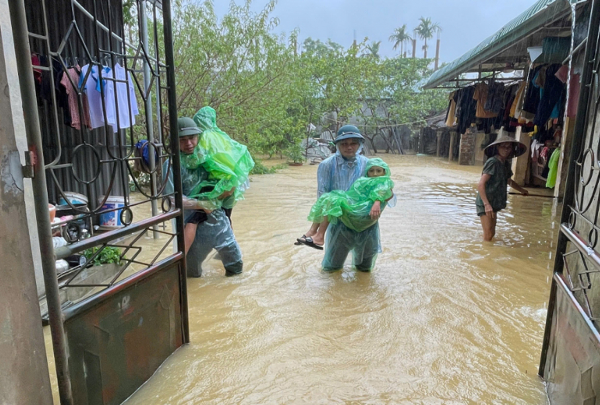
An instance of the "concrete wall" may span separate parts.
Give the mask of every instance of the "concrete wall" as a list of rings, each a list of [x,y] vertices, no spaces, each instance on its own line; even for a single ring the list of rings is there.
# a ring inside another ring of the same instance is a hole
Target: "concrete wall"
[[[18,75],[8,8],[8,0],[0,0],[0,118],[0,194],[0,229],[4,230],[0,243],[0,256],[2,280],[0,289],[0,404],[21,405],[39,404],[52,405],[52,397],[38,302],[38,292],[36,287],[26,203],[33,203],[33,198],[22,176],[21,167],[24,162],[23,152],[27,148],[21,107]]]

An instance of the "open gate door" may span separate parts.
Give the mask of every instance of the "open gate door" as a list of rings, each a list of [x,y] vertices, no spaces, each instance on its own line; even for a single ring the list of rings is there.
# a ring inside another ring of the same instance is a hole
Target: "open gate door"
[[[119,404],[139,388],[174,351],[189,340],[185,264],[183,249],[183,223],[170,0],[17,0],[9,1],[29,151],[30,170],[33,184],[45,286],[61,404]],[[165,196],[163,179],[173,172],[174,193]],[[56,219],[51,222],[48,206],[49,202],[57,207]]]
[[[581,85],[581,90],[574,133],[569,172],[566,188],[552,284],[539,374],[547,381],[547,393],[552,404],[600,404],[600,335],[598,331],[600,324],[600,213],[600,55],[599,50],[600,0],[593,0],[588,8],[589,26]],[[571,70],[575,56],[571,56]]]

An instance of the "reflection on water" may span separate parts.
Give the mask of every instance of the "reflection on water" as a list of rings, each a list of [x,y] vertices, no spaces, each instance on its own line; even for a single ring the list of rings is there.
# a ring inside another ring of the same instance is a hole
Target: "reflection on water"
[[[372,274],[357,273],[349,266],[332,276],[318,271],[323,252],[291,244],[309,227],[305,219],[316,195],[316,165],[286,169],[275,175],[254,176],[246,198],[233,212],[234,229],[244,254],[245,272],[241,277],[226,278],[218,260],[208,261],[204,278],[188,280],[192,343],[177,351],[145,386],[129,399],[126,404],[230,404],[295,403],[546,404],[545,390],[537,374],[549,287],[559,207],[550,199],[510,195],[508,208],[500,214],[496,242],[484,243],[474,204],[475,190],[481,167],[458,167],[427,157],[382,155],[391,168],[398,198],[397,207],[385,210],[380,221],[384,249]]]

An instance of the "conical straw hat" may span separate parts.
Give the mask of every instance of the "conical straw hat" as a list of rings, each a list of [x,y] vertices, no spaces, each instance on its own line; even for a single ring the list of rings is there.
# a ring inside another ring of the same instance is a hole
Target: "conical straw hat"
[[[518,157],[524,154],[527,150],[526,145],[516,140],[512,136],[502,134],[492,143],[485,148],[485,152],[486,156],[490,157],[494,155],[496,150],[495,146],[502,143],[514,143],[514,151],[508,158]]]

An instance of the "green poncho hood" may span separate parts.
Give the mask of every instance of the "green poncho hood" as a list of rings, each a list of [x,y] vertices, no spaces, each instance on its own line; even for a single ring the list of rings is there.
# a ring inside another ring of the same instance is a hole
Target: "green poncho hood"
[[[193,118],[194,121],[200,129],[202,131],[213,129],[218,129],[216,122],[216,112],[211,106],[206,106],[197,111]]]
[[[370,168],[375,167],[380,167],[384,169],[385,171],[385,177],[390,177],[391,173],[388,165],[382,159],[378,158],[372,158],[368,160],[366,167],[365,176],[367,176],[367,174]]]

